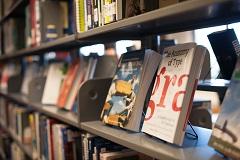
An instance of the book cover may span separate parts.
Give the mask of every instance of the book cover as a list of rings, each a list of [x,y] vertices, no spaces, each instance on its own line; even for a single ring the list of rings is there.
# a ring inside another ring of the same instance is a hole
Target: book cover
[[[240,54],[240,45],[236,35],[233,29],[228,29],[222,31],[214,32],[208,35],[208,38],[215,55],[220,68],[221,73],[220,78],[230,80],[237,61],[237,58]]]
[[[101,119],[104,123],[121,127],[130,130],[135,131],[139,131],[141,124],[141,120],[143,109],[145,105],[145,100],[150,86],[157,68],[160,61],[160,54],[153,51],[136,51],[130,52],[123,54],[119,61],[118,66],[108,93],[101,115]]]
[[[48,72],[46,78],[46,80],[43,92],[42,99],[42,103],[45,104],[50,104],[55,105],[57,104],[58,96],[60,92],[61,85],[65,75],[64,74],[64,63],[60,62],[58,63],[53,63],[49,65]]]
[[[67,101],[69,93],[70,93],[72,86],[77,74],[78,69],[79,70],[80,65],[80,61],[79,59],[75,59],[77,60],[73,61],[68,70],[65,78],[61,87],[60,92],[58,98],[57,104],[59,108],[64,108],[65,105]]]
[[[76,107],[74,111],[74,104],[80,88],[83,83],[85,74],[85,64],[82,57],[81,59],[80,57],[80,66],[77,71],[75,79],[73,82],[72,86],[67,99],[66,103],[64,107],[67,111],[68,110],[75,112],[76,111]],[[78,105],[77,103],[76,105]]]
[[[226,93],[222,104],[221,111],[219,114],[218,118],[213,128],[211,137],[209,141],[209,145],[213,147],[217,150],[221,152],[225,155],[234,159],[240,159],[240,145],[239,134],[240,128],[239,121],[240,117],[239,115],[240,109],[239,105],[240,101],[239,97],[240,97],[239,93],[240,85],[240,59],[238,59],[232,78],[230,84]]]
[[[191,110],[192,101],[194,93],[200,73],[205,53],[205,49],[201,47],[198,50],[195,43],[187,43],[165,48],[163,54],[162,60],[159,67],[150,99],[142,129],[142,131],[150,135],[152,135],[170,143],[181,145],[184,137],[186,124],[188,119],[189,114]]]
[[[141,77],[143,61],[144,59],[144,53],[139,53],[141,54],[126,54],[122,56],[115,75],[114,77],[108,93],[106,101],[104,105],[104,108],[102,112],[101,118],[103,121],[105,123],[122,127],[125,127],[129,121],[136,98],[136,94],[138,93],[139,89],[140,77]]]

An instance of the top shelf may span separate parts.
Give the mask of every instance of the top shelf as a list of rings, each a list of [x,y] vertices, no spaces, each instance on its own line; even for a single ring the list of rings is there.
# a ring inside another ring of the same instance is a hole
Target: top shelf
[[[0,61],[6,60],[18,57],[40,54],[44,54],[48,51],[54,51],[64,49],[68,49],[72,47],[76,47],[99,43],[114,41],[124,39],[142,39],[146,36],[156,34],[164,34],[189,30],[219,25],[224,24],[232,23],[240,21],[240,0],[190,0],[183,2],[177,4],[162,8],[149,12],[143,14],[118,21],[107,25],[92,29],[88,31],[76,34],[61,38],[51,42],[45,43],[39,46],[31,48],[22,49],[11,54],[4,55],[0,56]],[[13,7],[8,15],[9,17],[16,7]],[[18,3],[23,2],[21,2],[25,0],[19,0]]]
[[[0,25],[1,25],[9,18],[15,15],[18,15],[19,13],[18,11],[20,10],[18,9],[25,8],[23,7],[27,5],[27,0],[19,0],[15,2],[8,11],[4,16],[3,14],[3,16],[0,20]]]
[[[141,38],[148,35],[157,34],[163,34],[183,31],[190,30],[212,26],[236,22],[240,20],[240,1],[238,0],[191,0],[162,8],[133,17],[125,19],[100,27],[78,34],[77,39],[84,41],[95,41],[99,42],[111,40],[126,39],[130,38],[132,39],[137,38]]]

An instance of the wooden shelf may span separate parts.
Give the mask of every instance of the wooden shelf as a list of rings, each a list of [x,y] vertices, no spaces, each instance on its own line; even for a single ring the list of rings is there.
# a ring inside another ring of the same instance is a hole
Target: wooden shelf
[[[135,39],[141,39],[145,36],[153,34],[163,34],[183,31],[223,24],[236,22],[240,20],[239,16],[240,14],[240,7],[239,9],[240,2],[235,0],[188,0],[190,1],[182,2],[177,4],[162,8],[133,17],[125,19],[100,27],[78,34],[78,39],[82,41],[89,41],[102,42],[111,40],[128,39],[128,38]]]
[[[211,130],[198,127],[193,127],[199,136],[198,140],[195,140],[185,137],[183,146],[181,147],[164,142],[160,140],[147,135],[143,133],[135,133],[126,131],[121,129],[108,126],[104,125],[99,121],[94,121],[90,122],[85,122],[80,124],[82,129],[94,134],[110,140],[116,143],[120,144],[137,151],[148,155],[152,157],[171,160],[181,159],[181,160],[185,159],[204,160],[211,160],[209,159],[219,160],[223,159],[222,156],[215,151],[207,145],[209,138],[211,134]]]
[[[25,8],[23,7],[27,5],[27,0],[17,0],[8,11],[4,16],[3,14],[3,16],[0,20],[0,25],[1,25],[8,19],[14,15],[18,15],[19,14],[18,11],[20,8]]]
[[[12,129],[10,129],[5,126],[1,124],[1,128],[6,132],[7,132],[7,133],[14,141],[21,149],[27,156],[34,160],[34,159],[38,159],[32,155],[34,155],[34,154],[32,150],[31,145],[28,145],[24,144],[20,141],[19,140],[17,136],[10,130]]]
[[[29,106],[34,110],[44,114],[48,116],[56,119],[62,122],[66,123],[75,127],[79,128],[78,119],[77,114],[76,114],[72,112],[58,109],[56,106],[43,105],[43,104],[38,103],[30,101],[26,96],[19,94],[8,94],[8,93],[4,91],[0,91],[0,96],[6,97],[7,98],[21,105],[28,106]]]

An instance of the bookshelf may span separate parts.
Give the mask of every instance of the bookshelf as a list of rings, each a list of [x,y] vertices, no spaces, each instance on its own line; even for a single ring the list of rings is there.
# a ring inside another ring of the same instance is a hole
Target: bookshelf
[[[26,6],[28,2],[27,0],[17,0],[6,13],[0,20],[0,25],[1,25],[9,18],[19,14],[21,12],[19,12],[22,8]]]
[[[57,107],[55,106],[49,106],[34,102],[30,101],[26,96],[19,94],[10,94],[5,91],[0,91],[0,95],[14,102],[24,106],[28,106],[32,109],[36,111],[44,114],[50,117],[54,118],[67,124],[71,125],[75,127],[79,127],[77,116],[77,115],[72,112],[57,109]]]
[[[7,54],[0,56],[0,61],[4,61],[27,56],[44,54],[48,51],[54,51],[61,50],[98,43],[109,42],[124,39],[143,39],[147,36],[157,34],[164,34],[190,30],[229,23],[238,22],[240,14],[239,1],[231,0],[191,0],[160,9],[159,9],[133,17],[116,22],[81,33],[75,33],[47,43],[43,43],[39,46],[30,48],[26,48]],[[100,121],[78,122],[78,115],[65,111],[56,109],[56,107],[43,105],[42,104],[30,101],[26,96],[19,94],[12,94],[5,91],[0,91],[0,96],[19,104],[29,106],[35,111],[39,112],[75,127],[92,133],[135,150],[146,154],[156,158],[169,159],[180,159],[194,159],[198,160],[203,159],[223,159],[223,157],[207,145],[208,140],[212,131],[210,130],[197,127],[195,128],[199,136],[199,140],[197,141],[186,138],[185,139],[183,147],[174,146],[141,133],[134,133],[119,129],[103,125]],[[27,3],[25,0],[18,0],[15,4],[0,21],[0,25],[3,25],[6,20],[14,15],[16,11]],[[27,155],[33,159],[31,148],[22,144],[11,132],[8,128],[2,126],[5,131],[11,136]]]
[[[7,133],[8,133],[8,134],[21,149],[28,157],[34,160],[37,159],[35,155],[32,150],[31,146],[23,144],[22,145],[22,141],[21,143],[18,138],[11,130],[11,129],[8,128],[1,124],[0,123],[1,128]]]
[[[0,56],[0,61],[2,61],[19,57],[29,56],[34,55],[38,55],[44,53],[48,51],[55,51],[60,50],[69,49],[75,46],[79,46],[79,42],[76,41],[74,35],[69,35],[64,37],[63,37],[53,41],[46,43],[41,44],[40,46],[29,48],[22,49],[18,51],[7,54]]]
[[[153,157],[158,158],[173,160],[180,159],[189,159],[202,160],[200,159],[209,160],[213,158],[216,160],[222,159],[221,155],[220,155],[207,145],[208,140],[211,134],[211,130],[197,127],[194,128],[200,138],[197,140],[188,139],[186,136],[182,147],[174,146],[157,139],[151,137],[143,133],[135,133],[126,131],[121,129],[108,126],[104,125],[99,121],[93,121],[91,122],[85,122],[80,124],[82,129],[100,136],[135,150],[146,154]],[[188,127],[187,131],[191,132]]]
[[[54,51],[63,49],[67,48],[83,46],[93,44],[114,41],[124,39],[142,39],[146,36],[156,34],[163,34],[184,31],[229,23],[239,22],[240,10],[237,6],[239,2],[232,0],[208,0],[204,1],[196,0],[190,0],[185,2],[184,2],[149,12],[136,16],[125,19],[109,24],[86,31],[87,32],[77,33],[64,37],[58,39],[35,47],[22,49],[18,51],[0,56],[0,60],[4,60],[11,59],[17,57],[21,57],[39,54],[45,54],[46,51]],[[205,14],[198,14],[203,13]]]

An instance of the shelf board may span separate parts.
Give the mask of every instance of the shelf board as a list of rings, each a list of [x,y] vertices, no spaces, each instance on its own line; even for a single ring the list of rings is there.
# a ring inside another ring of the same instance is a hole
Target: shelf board
[[[145,154],[155,158],[167,159],[169,160],[184,159],[205,160],[216,159],[214,160],[222,159],[222,156],[215,151],[207,145],[209,138],[211,134],[211,130],[198,127],[194,127],[194,128],[198,135],[198,140],[193,140],[185,137],[183,146],[181,147],[167,143],[160,140],[147,135],[143,133],[135,133],[123,130],[118,128],[107,126],[103,124],[99,121],[93,121],[91,122],[85,122],[81,123],[81,128],[91,133],[102,137],[129,148]]]
[[[6,132],[7,132],[7,133],[14,141],[21,149],[26,155],[32,159],[36,159],[37,158],[32,155],[34,155],[32,150],[31,145],[28,145],[24,144],[20,141],[19,140],[17,136],[7,127],[1,124],[1,128]]]
[[[17,0],[8,11],[4,16],[3,14],[3,16],[0,20],[0,25],[1,25],[9,18],[16,14],[17,14],[18,9],[21,8],[22,8],[27,5],[27,0]]]
[[[57,51],[68,50],[71,48],[79,46],[85,44],[83,43],[79,43],[79,42],[75,40],[75,35],[70,35],[63,37],[53,41],[41,44],[40,46],[36,46],[36,47],[22,49],[18,51],[2,55],[1,57],[0,55],[0,61],[26,56],[34,55],[45,54],[46,52],[53,51]]]
[[[139,38],[140,39],[147,35],[156,34],[163,34],[183,31],[206,27],[223,24],[235,22],[240,20],[239,16],[240,14],[239,1],[231,0],[191,0],[183,2],[177,4],[162,8],[149,12],[136,16],[125,19],[100,27],[84,32],[78,34],[77,39],[84,41],[96,41],[101,42],[110,40],[129,39],[127,38],[135,39]]]
[[[44,105],[43,104],[30,101],[26,96],[19,94],[8,94],[8,93],[4,91],[0,91],[0,96],[2,96],[7,98],[19,104],[26,106],[30,106],[30,108],[34,110],[44,114],[48,116],[56,119],[60,121],[73,126],[79,128],[79,126],[77,114],[76,114],[72,112],[58,109],[56,106]]]

